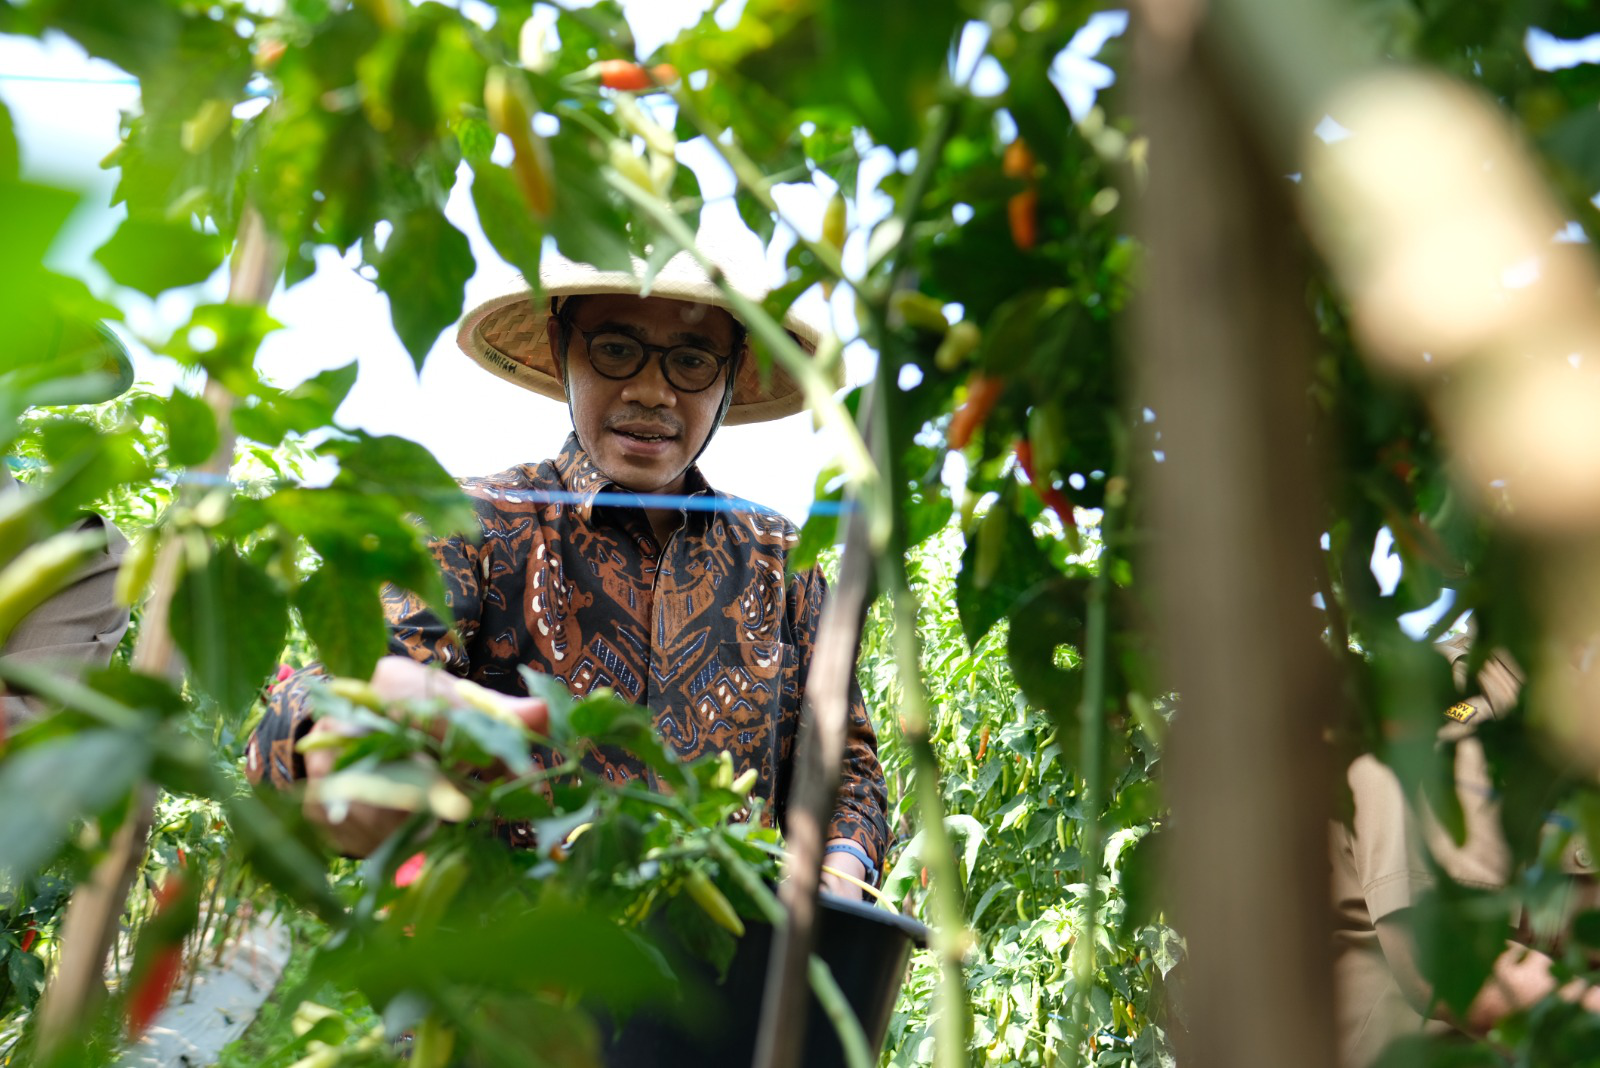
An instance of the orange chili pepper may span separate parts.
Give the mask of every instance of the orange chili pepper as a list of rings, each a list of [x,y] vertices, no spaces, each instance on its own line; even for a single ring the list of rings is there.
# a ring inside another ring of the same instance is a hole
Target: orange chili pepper
[[[990,724],[984,724],[980,733],[980,739],[976,757],[978,762],[982,762],[985,758],[990,736]]]
[[[677,80],[677,70],[670,64],[660,64],[648,69],[638,63],[620,59],[600,60],[589,69],[597,75],[602,86],[616,90],[633,91],[647,91]]]
[[[1031,181],[1036,165],[1036,159],[1024,139],[1019,136],[1006,146],[1002,158],[1003,173],[1008,177]]]
[[[1037,214],[1038,194],[1036,188],[1030,187],[1010,196],[1007,205],[1009,225],[1014,244],[1020,251],[1027,252],[1034,250],[1037,243]]]
[[[1027,182],[1027,188],[1012,195],[1008,201],[1008,217],[1014,244],[1020,251],[1029,252],[1037,245],[1037,208],[1038,196],[1034,178],[1038,162],[1024,139],[1019,136],[1006,146],[1002,158],[1002,171],[1007,177]]]
[[[1001,379],[986,376],[979,372],[975,372],[968,380],[966,401],[954,413],[947,430],[947,446],[952,449],[965,448],[978,428],[986,419],[1001,395],[1004,383]]]

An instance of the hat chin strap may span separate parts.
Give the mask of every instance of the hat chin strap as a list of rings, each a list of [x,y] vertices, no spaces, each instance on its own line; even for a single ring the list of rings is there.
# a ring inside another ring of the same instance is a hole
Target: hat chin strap
[[[693,467],[707,448],[724,421],[733,401],[736,385],[736,373],[743,356],[743,345],[741,341],[740,355],[729,365],[724,393],[715,418],[702,444],[690,462],[689,467]]]

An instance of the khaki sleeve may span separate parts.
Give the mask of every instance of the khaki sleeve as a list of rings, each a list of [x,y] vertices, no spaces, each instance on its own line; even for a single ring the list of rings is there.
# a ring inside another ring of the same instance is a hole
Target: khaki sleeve
[[[1400,782],[1391,769],[1369,753],[1351,763],[1347,776],[1355,803],[1351,839],[1351,858],[1373,923],[1412,904],[1420,892],[1432,884],[1431,876],[1417,858],[1411,838],[1415,831]]]
[[[71,584],[33,611],[15,628],[0,653],[8,659],[55,668],[72,675],[108,664],[129,625],[129,610],[114,601],[115,578],[128,544],[114,525],[95,515],[80,521],[78,529],[104,528],[107,546],[88,563]],[[7,731],[43,712],[43,704],[37,698],[8,694],[0,697],[0,708]]]

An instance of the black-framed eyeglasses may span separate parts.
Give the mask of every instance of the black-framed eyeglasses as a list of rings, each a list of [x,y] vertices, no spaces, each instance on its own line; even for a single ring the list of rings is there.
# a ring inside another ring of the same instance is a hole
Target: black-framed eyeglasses
[[[693,345],[665,346],[649,345],[630,335],[612,330],[585,331],[577,328],[569,319],[562,319],[564,325],[584,339],[589,362],[598,375],[614,380],[624,380],[639,374],[653,354],[659,356],[666,381],[677,391],[687,393],[701,392],[711,387],[732,359]]]

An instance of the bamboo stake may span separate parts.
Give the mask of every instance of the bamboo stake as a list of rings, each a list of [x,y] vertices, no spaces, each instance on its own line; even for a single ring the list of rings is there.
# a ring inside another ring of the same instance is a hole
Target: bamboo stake
[[[41,1059],[48,1061],[79,1033],[83,1022],[104,993],[105,964],[131,884],[143,861],[158,791],[147,781],[136,786],[129,813],[90,878],[75,890],[63,920],[60,964],[39,1005],[38,1043]],[[170,628],[171,603],[177,585],[183,545],[179,539],[168,539],[161,549],[131,663],[135,672],[169,678],[182,671]],[[233,303],[265,305],[279,275],[279,254],[255,209],[247,207],[242,215],[232,265],[228,300]],[[226,478],[236,441],[230,417],[234,399],[220,383],[210,380],[204,394],[216,417],[220,432],[218,448],[201,472]]]
[[[824,831],[836,798],[848,727],[850,685],[854,678],[856,650],[865,613],[872,569],[868,524],[862,507],[851,510],[837,584],[825,602],[805,693],[805,726],[798,744],[796,782],[791,796],[785,833],[788,853],[787,878],[779,889],[788,920],[775,927],[754,1064],[767,1068],[790,1068],[797,1063],[806,1017],[804,997],[812,948]]]

